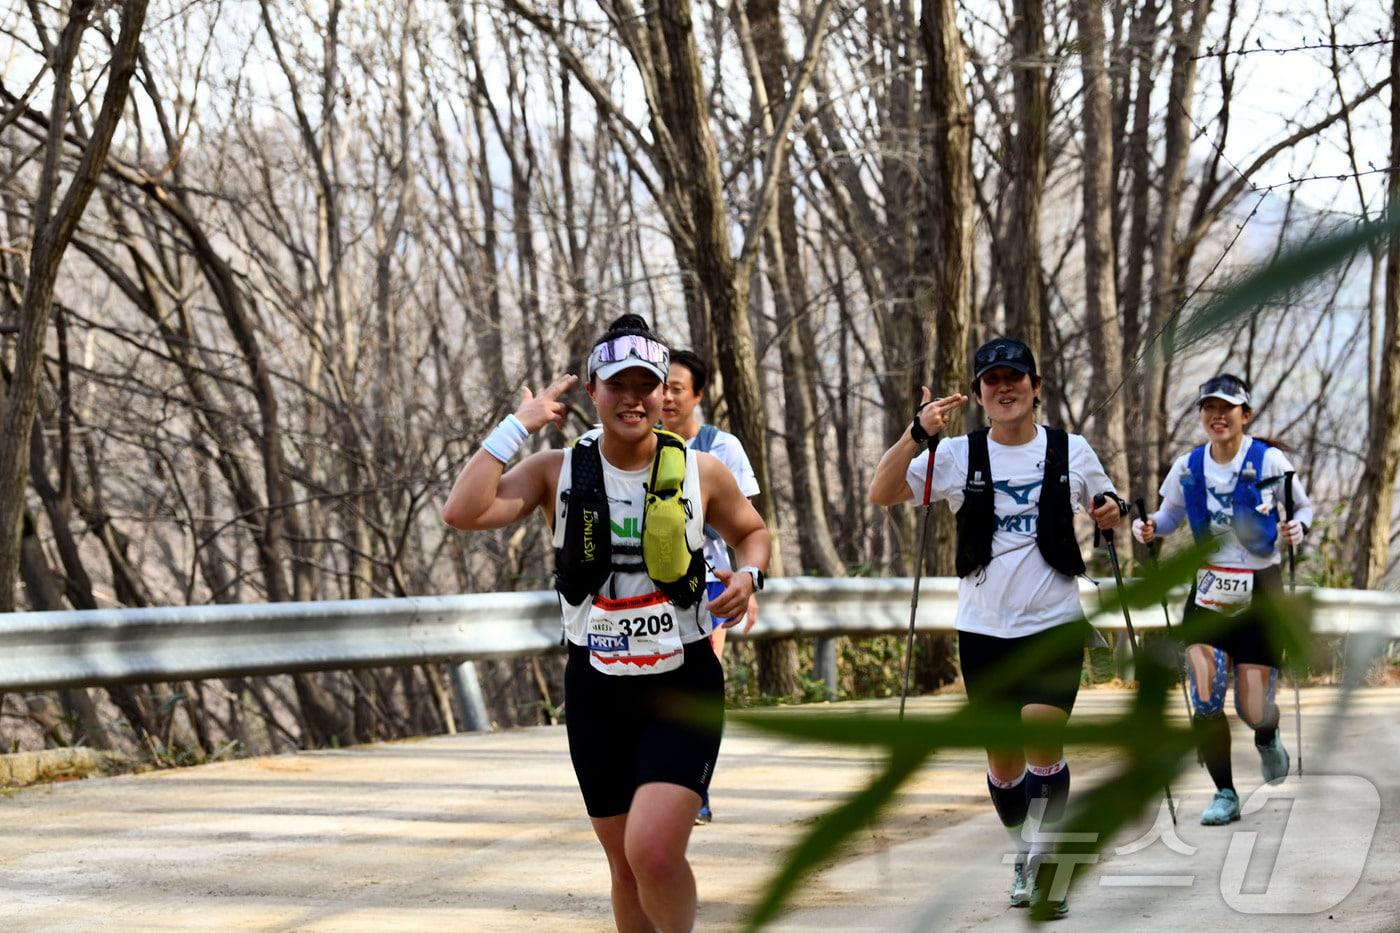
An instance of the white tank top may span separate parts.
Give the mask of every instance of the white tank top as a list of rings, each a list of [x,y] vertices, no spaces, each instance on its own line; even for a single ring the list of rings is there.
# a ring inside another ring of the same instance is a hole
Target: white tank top
[[[617,469],[602,455],[601,446],[599,452],[608,500],[614,563],[642,563],[641,556],[618,554],[618,546],[640,547],[646,483],[649,478],[650,465],[634,472]],[[701,549],[704,543],[704,519],[697,456],[688,453],[682,492],[683,499],[692,504],[686,524],[686,543],[689,550]],[[644,571],[634,572],[613,571],[599,592],[612,599],[651,594],[657,588]],[[571,487],[573,447],[565,448],[558,480],[555,500],[553,546],[557,549],[563,545],[567,514],[565,494]],[[587,626],[593,598],[586,598],[577,606],[570,605],[560,596],[560,602],[565,636],[570,643],[587,645]],[[694,607],[680,611],[682,644],[686,644],[709,637],[713,625],[703,597]]]

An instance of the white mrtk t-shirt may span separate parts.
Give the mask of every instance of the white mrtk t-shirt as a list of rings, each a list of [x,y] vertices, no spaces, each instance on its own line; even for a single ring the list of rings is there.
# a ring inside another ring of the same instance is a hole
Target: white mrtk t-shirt
[[[994,489],[994,510],[997,524],[993,536],[991,561],[985,568],[961,579],[955,626],[957,630],[999,637],[1024,637],[1083,617],[1077,579],[1054,571],[1043,558],[1036,543],[1047,436],[1043,426],[1037,425],[1035,439],[1023,445],[1002,445],[988,437],[988,451]],[[936,448],[929,501],[947,501],[952,512],[961,509],[968,468],[968,441],[966,436],[943,439]],[[1095,494],[1116,491],[1091,447],[1081,435],[1069,434],[1068,441],[1071,507],[1075,513],[1085,508]],[[911,462],[906,475],[916,505],[922,505],[928,455],[922,452]]]

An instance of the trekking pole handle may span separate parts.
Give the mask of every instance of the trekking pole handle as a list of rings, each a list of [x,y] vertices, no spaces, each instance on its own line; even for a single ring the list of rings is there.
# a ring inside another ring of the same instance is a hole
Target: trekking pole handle
[[[1111,529],[1107,530],[1100,528],[1095,522],[1095,529],[1094,546],[1098,547],[1101,540],[1106,540],[1111,547],[1113,541]],[[1094,495],[1092,500],[1093,506],[1096,509],[1102,506],[1107,499],[1102,492]]]
[[[1136,497],[1134,503],[1140,520],[1145,523],[1150,521],[1144,497]],[[1147,545],[1149,556],[1155,560],[1158,539],[1154,536],[1153,541]]]
[[[1294,510],[1293,481],[1294,471],[1288,471],[1284,473],[1284,498],[1285,520],[1292,521]]]
[[[1094,495],[1092,500],[1094,509],[1101,508],[1110,496],[1120,508],[1120,514],[1127,514],[1128,508],[1125,502],[1117,494],[1100,492]],[[1111,546],[1114,540],[1114,529],[1099,529],[1096,524],[1096,538],[1101,535]]]

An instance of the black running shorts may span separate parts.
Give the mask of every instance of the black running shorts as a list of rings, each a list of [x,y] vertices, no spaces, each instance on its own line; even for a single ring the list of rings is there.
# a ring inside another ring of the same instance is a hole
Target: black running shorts
[[[1226,623],[1224,628],[1212,626],[1216,630],[1199,642],[1219,648],[1235,663],[1263,665],[1276,668],[1281,666],[1281,653],[1269,638],[1263,626],[1257,621],[1246,616]],[[1190,633],[1194,624],[1218,622],[1226,617],[1197,605],[1195,601],[1195,588],[1194,583],[1184,609],[1183,620],[1188,638],[1195,642]],[[1255,592],[1278,593],[1282,591],[1282,574],[1279,564],[1255,572],[1254,584]]]
[[[565,674],[565,712],[570,754],[589,817],[602,818],[627,813],[636,790],[645,783],[661,782],[681,785],[702,796],[708,786],[718,755],[724,708],[724,674],[708,638],[685,645],[685,661],[679,669],[659,674],[618,676],[601,673],[590,665],[587,648],[570,643]]]
[[[1088,622],[1077,620],[1026,636],[1004,638],[960,631],[958,635],[959,658],[969,703],[983,706],[1006,705],[1020,708],[1030,704],[1045,704],[1071,713],[1079,690],[1084,648],[1091,634]]]

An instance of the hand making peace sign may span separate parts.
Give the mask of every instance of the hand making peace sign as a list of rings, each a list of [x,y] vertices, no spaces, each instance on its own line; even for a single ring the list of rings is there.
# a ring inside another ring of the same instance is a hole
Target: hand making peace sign
[[[922,386],[922,403],[917,413],[917,417],[921,425],[928,434],[933,435],[942,431],[948,425],[948,416],[953,410],[966,404],[968,396],[958,393],[935,400],[928,386]]]
[[[514,415],[528,431],[532,434],[551,422],[562,429],[567,408],[557,399],[578,381],[578,377],[571,373],[558,378],[537,396],[532,393],[528,386],[521,386],[521,403]]]

